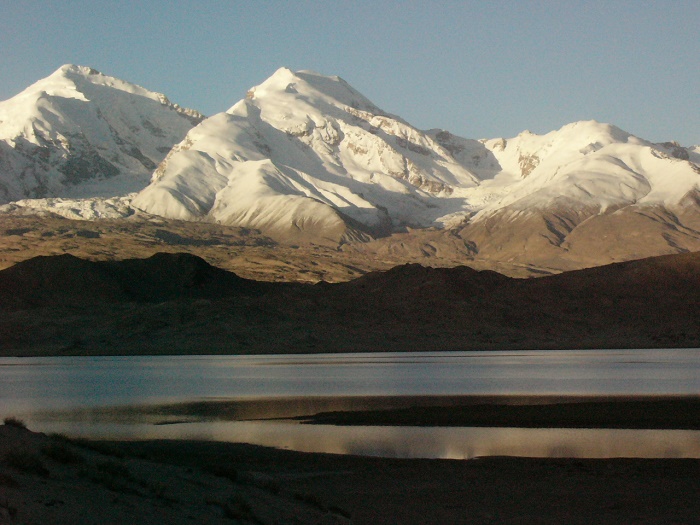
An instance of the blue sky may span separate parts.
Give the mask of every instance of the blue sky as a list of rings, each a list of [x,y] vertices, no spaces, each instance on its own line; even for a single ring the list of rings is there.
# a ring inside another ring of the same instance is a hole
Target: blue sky
[[[613,123],[629,132],[653,141],[676,140],[686,146],[700,143],[700,1],[484,1],[480,2],[416,1],[160,1],[60,1],[0,0],[0,100],[7,99],[65,63],[85,65],[167,95],[173,101],[209,114],[224,111],[281,66],[341,76],[384,110],[395,113],[421,129],[440,127],[469,138],[511,137],[526,129],[542,134],[574,121],[591,119]]]

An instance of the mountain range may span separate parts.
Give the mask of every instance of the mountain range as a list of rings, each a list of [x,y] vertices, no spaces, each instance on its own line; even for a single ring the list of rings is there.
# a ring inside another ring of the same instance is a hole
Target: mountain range
[[[416,254],[439,257],[440,250],[458,251],[466,261],[472,257],[557,271],[664,254],[700,250],[700,147],[646,141],[614,126],[593,121],[576,122],[541,136],[525,131],[516,137],[475,140],[463,138],[444,130],[421,130],[382,110],[340,78],[282,68],[226,111],[209,117],[173,104],[164,96],[81,66],[66,66],[0,105],[0,199],[4,213],[47,212],[78,219],[117,218],[132,215],[209,223],[254,229],[280,243],[325,245],[344,250],[403,253],[408,261]]]

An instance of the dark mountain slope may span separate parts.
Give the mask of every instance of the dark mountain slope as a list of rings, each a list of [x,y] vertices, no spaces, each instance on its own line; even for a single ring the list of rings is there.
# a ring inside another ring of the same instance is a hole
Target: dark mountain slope
[[[193,256],[160,254],[148,259],[91,263],[68,256],[34,259],[0,272],[0,306],[5,311],[0,322],[0,342],[4,355],[34,353],[286,353],[364,351],[406,351],[553,348],[700,347],[700,253],[686,253],[617,264],[534,279],[512,279],[490,271],[478,271],[465,267],[432,269],[414,265],[399,266],[385,272],[375,272],[345,283],[308,285],[283,283],[255,283],[216,268]]]
[[[170,254],[160,253],[146,259],[133,259],[121,261],[95,262],[83,260],[67,254],[58,256],[38,257],[23,262],[0,272],[0,308],[9,309],[87,305],[100,302],[106,303],[129,302],[158,302],[202,298],[214,299],[240,294],[259,294],[267,287],[266,283],[259,283],[241,278],[232,273],[213,267],[200,258],[189,254]]]

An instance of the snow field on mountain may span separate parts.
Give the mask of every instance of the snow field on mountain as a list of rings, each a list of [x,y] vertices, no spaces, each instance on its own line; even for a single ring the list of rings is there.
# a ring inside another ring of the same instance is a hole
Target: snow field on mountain
[[[389,231],[398,225],[421,227],[432,225],[441,214],[439,194],[450,194],[457,188],[478,183],[476,177],[460,165],[430,137],[393,117],[386,115],[341,80],[306,72],[296,73],[282,68],[267,81],[250,91],[248,97],[229,109],[226,116],[216,115],[192,131],[167,159],[152,185],[135,198],[134,205],[150,213],[163,214],[167,208],[172,216],[195,218],[193,214],[219,222],[256,227],[261,224],[279,229],[299,229],[301,224],[338,223],[338,212],[372,229]],[[186,182],[192,172],[201,173],[200,179],[212,181],[206,185]],[[449,212],[454,204],[445,200]],[[268,163],[258,163],[264,158],[270,159]],[[255,199],[265,198],[264,205]]]
[[[181,140],[189,129],[202,118],[199,114],[170,103],[165,96],[83,67],[70,65],[62,67],[49,77],[34,84],[15,97],[0,103],[0,202],[18,200],[24,197],[78,197],[115,196],[142,190],[148,182],[151,174],[173,145]]]
[[[2,209],[49,210],[71,218],[123,217],[138,210],[172,219],[213,222],[257,228],[278,238],[339,242],[369,234],[380,236],[407,228],[452,227],[474,223],[503,212],[512,219],[567,207],[579,218],[633,207],[659,206],[669,209],[692,205],[700,190],[700,147],[682,148],[675,143],[653,144],[608,124],[591,121],[576,122],[541,136],[525,131],[516,137],[479,140],[463,139],[443,130],[420,131],[397,116],[386,113],[340,78],[281,68],[226,111],[208,118],[170,103],[165,96],[80,66],[65,66],[6,102],[0,102],[0,203],[15,201]]]

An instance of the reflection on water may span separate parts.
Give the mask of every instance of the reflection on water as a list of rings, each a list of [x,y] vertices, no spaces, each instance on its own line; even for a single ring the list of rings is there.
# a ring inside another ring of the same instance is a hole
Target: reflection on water
[[[267,417],[289,417],[291,412],[275,413],[270,400],[295,397],[308,406],[310,399],[348,396],[389,397],[492,395],[570,395],[593,396],[620,395],[698,395],[700,391],[700,352],[696,349],[658,350],[477,352],[251,356],[203,356],[0,358],[0,417],[19,416],[35,430],[93,437],[148,438],[197,438],[247,442],[299,450],[413,457],[469,457],[493,455],[610,457],[617,456],[660,457],[700,457],[698,431],[510,429],[477,428],[351,427],[308,426],[277,422],[206,421],[191,417],[127,418],[115,411],[111,420],[71,419],[56,415],[67,410],[87,411],[125,405],[133,407],[218,400],[248,400],[265,408]],[[189,424],[153,425],[157,422],[184,421]]]
[[[307,452],[317,452],[403,458],[431,458],[464,459],[487,456],[604,458],[621,457],[652,458],[700,458],[700,431],[676,430],[563,429],[480,428],[410,427],[338,427],[322,425],[304,425],[288,422],[228,422],[217,421],[162,425],[101,423],[83,423],[77,426],[59,422],[43,423],[43,429],[48,432],[61,432],[76,436],[104,438],[149,439],[187,439],[241,442]]]
[[[259,356],[159,356],[101,357],[0,358],[0,394],[5,410],[24,411],[38,409],[156,403],[218,398],[267,398],[281,396],[342,396],[481,395],[519,395],[542,394],[567,395],[697,395],[700,391],[700,351],[696,349],[668,349],[662,350],[466,352]]]

